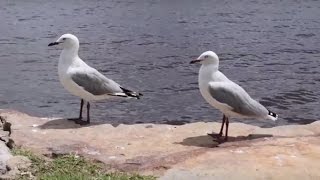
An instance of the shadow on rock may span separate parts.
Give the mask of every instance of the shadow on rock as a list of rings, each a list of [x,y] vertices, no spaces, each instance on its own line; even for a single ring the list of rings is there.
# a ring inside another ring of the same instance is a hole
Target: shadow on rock
[[[182,145],[189,146],[208,147],[216,147],[220,144],[222,144],[217,141],[218,140],[207,135],[203,135],[201,136],[191,137],[185,138],[182,142],[176,143]],[[229,136],[227,142],[234,142],[252,140],[262,138],[273,137],[273,135],[269,134],[251,134],[247,136],[239,136],[235,137]]]
[[[101,124],[105,124],[106,123],[99,122],[95,122],[85,125],[81,125],[77,124],[73,121],[72,121],[65,119],[56,119],[47,122],[39,126],[40,129],[75,129],[79,128],[92,126]]]
[[[201,136],[191,137],[185,138],[182,142],[178,142],[175,144],[179,144],[187,146],[191,146],[206,147],[211,147],[209,148],[217,147],[219,143],[215,141],[213,141],[213,138],[207,135],[203,135]]]

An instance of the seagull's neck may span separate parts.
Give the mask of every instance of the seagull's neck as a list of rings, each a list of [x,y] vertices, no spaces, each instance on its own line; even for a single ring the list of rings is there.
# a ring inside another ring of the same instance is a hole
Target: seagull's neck
[[[214,73],[212,72],[217,72],[218,70],[219,65],[217,64],[203,64],[200,69],[200,72],[209,72]]]
[[[218,65],[216,64],[203,64],[200,69],[199,74],[199,82],[207,84],[209,80],[210,81],[221,81],[225,82],[230,81],[223,73],[218,70]]]
[[[79,46],[74,46],[72,47],[67,47],[63,49],[60,55],[60,61],[62,61],[66,63],[72,63],[72,61],[74,61],[78,59],[78,54]]]
[[[218,66],[215,64],[203,64],[200,69],[199,72],[199,82],[200,84],[203,83],[207,84],[209,80],[210,81],[219,81],[220,78],[221,77],[216,75],[219,74]]]
[[[78,54],[79,46],[73,46],[71,47],[66,47],[63,49],[61,54],[63,54],[69,56],[78,56]]]

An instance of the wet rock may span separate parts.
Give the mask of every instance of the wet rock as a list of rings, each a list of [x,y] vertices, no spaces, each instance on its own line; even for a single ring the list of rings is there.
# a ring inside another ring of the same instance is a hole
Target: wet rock
[[[3,131],[7,131],[10,133],[8,135],[10,136],[12,132],[11,131],[11,123],[7,122],[6,121],[3,125]]]
[[[8,131],[9,132],[8,136],[12,135],[11,134],[11,123],[9,122],[7,122],[6,118],[4,116],[0,116],[0,119],[1,125],[3,129],[3,131]]]
[[[13,149],[15,146],[15,145],[14,141],[10,138],[9,137],[7,143],[6,141],[6,145],[9,149]]]

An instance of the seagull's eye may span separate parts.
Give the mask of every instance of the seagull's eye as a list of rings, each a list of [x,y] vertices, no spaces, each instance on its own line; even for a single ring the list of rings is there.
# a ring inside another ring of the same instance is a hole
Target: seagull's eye
[[[210,56],[207,55],[205,56],[204,57],[204,58],[208,58]]]
[[[66,40],[66,38],[61,39],[64,40]]]

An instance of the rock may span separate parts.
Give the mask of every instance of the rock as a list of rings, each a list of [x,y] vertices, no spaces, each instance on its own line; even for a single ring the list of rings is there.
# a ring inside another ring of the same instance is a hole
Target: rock
[[[146,125],[145,128],[153,128],[153,125],[149,124],[150,125]]]
[[[99,123],[93,123],[87,126],[80,126],[64,119],[47,119],[30,116],[16,111],[2,110],[1,115],[6,116],[8,122],[12,123],[13,132],[11,136],[17,146],[21,146],[38,153],[49,155],[56,155],[68,153],[73,153],[97,160],[106,164],[116,170],[129,171],[155,175],[165,180],[170,179],[271,179],[320,179],[320,129],[320,121],[305,125],[293,125],[270,128],[264,128],[238,123],[230,123],[230,142],[219,144],[206,134],[219,131],[221,123],[192,123],[179,126],[165,125],[152,125],[152,128],[146,128],[146,124],[122,125],[115,127],[109,124]]]
[[[7,122],[6,121],[3,125],[3,131],[7,131],[10,133],[8,135],[10,136],[12,132],[11,131],[11,123]]]
[[[6,143],[6,146],[11,149],[13,149],[15,147],[15,143],[14,142],[10,137]]]
[[[11,123],[9,122],[7,122],[7,120],[4,116],[0,116],[0,119],[1,125],[3,129],[3,131],[8,131],[9,132],[8,136],[12,135],[11,134]]]
[[[4,175],[0,175],[0,179],[3,180],[15,180],[19,179],[19,176],[23,174],[27,174],[28,176],[26,177],[30,177],[27,179],[36,179],[31,177],[33,177],[31,173],[32,172],[25,172],[27,173],[23,172],[23,173],[16,169],[12,169],[14,170],[9,171],[5,174]]]
[[[22,172],[28,169],[31,165],[31,160],[24,156],[14,156],[9,159],[8,159],[6,163],[6,167],[8,171],[5,175],[1,176],[0,179],[6,179],[10,180],[13,179],[17,179],[17,175],[18,177],[21,173]]]
[[[0,141],[0,174],[5,174],[7,171],[6,163],[8,159],[10,159],[12,156],[9,149],[5,144],[4,142]]]
[[[8,160],[7,163],[7,168],[9,171],[14,170],[16,169],[20,171],[22,170],[26,170],[27,168],[31,166],[31,159],[30,161],[27,157],[23,156],[14,156]]]

